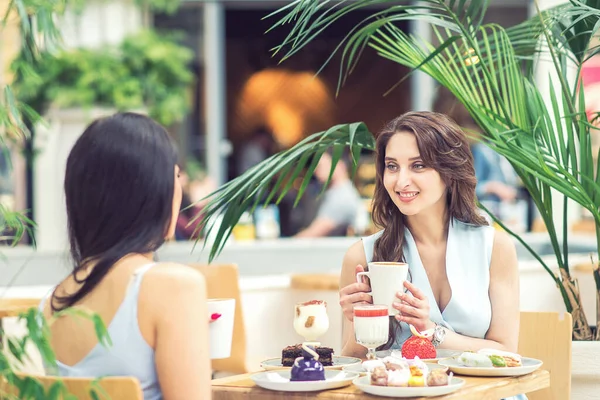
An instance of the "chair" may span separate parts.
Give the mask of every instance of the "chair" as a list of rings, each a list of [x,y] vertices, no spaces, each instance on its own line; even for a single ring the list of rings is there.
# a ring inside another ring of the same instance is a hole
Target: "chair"
[[[37,307],[42,299],[36,298],[0,298],[0,319],[8,317],[16,317],[22,312],[24,312],[33,307]]]
[[[208,298],[234,298],[236,302],[235,307],[234,323],[231,353],[231,357],[224,359],[212,360],[212,367],[213,371],[223,371],[235,373],[247,373],[248,369],[246,363],[246,339],[239,284],[239,279],[238,266],[235,264],[214,264],[208,265],[190,264],[190,266],[202,273],[205,277],[207,289],[207,294]]]
[[[94,378],[64,377],[33,375],[18,373],[20,378],[29,377],[37,380],[43,385],[46,390],[57,382],[62,381],[66,387],[69,394],[73,395],[79,400],[91,400],[94,398],[90,394],[90,389],[100,387],[104,391],[96,390],[99,396],[96,398],[107,398],[113,400],[143,400],[143,395],[141,387],[137,379],[130,377],[106,377],[98,380]],[[18,396],[18,391],[13,387],[8,387],[7,381],[0,381],[0,393],[5,392]],[[105,391],[107,396],[103,396]]]
[[[295,274],[291,276],[290,289],[307,290],[314,290],[339,291],[339,274]]]
[[[571,358],[572,336],[572,317],[569,313],[543,312],[521,312],[520,323],[519,346],[518,351],[521,355],[542,360],[544,364],[542,368],[550,372],[550,387],[527,394],[529,400],[569,400],[571,392]]]

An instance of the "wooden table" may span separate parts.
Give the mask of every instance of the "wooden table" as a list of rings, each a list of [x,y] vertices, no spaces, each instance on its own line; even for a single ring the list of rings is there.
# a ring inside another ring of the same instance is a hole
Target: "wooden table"
[[[367,399],[385,399],[381,397],[368,395],[353,385],[342,388],[317,392],[280,392],[267,390],[257,387],[250,378],[251,373],[224,378],[212,380],[213,394],[213,400],[255,400],[270,399],[303,400],[315,398],[322,399],[354,400]],[[435,397],[434,400],[495,400],[550,387],[550,376],[547,370],[538,370],[530,374],[518,377],[506,377],[484,378],[459,376],[466,380],[465,387],[449,395]],[[427,400],[430,398],[413,398],[417,400]]]

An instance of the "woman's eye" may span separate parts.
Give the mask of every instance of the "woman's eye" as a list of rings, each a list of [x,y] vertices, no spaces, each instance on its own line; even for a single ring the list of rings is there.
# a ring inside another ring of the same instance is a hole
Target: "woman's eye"
[[[416,169],[422,169],[426,168],[425,164],[417,163],[413,165],[413,168]]]
[[[386,168],[391,171],[395,171],[397,168],[397,166],[393,164],[386,164]]]

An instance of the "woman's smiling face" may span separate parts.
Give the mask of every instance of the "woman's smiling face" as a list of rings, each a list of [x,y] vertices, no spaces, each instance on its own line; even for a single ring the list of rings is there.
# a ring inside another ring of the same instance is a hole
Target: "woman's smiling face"
[[[422,160],[415,135],[411,132],[401,131],[393,135],[389,140],[385,149],[385,164],[383,180],[384,186],[388,194],[401,213],[408,216],[416,215],[433,207],[445,207],[446,199],[446,186],[438,172],[434,169],[424,164]]]

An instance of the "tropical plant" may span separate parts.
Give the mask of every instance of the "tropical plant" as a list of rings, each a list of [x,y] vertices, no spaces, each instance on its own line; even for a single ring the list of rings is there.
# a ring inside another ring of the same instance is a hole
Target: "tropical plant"
[[[50,325],[58,319],[64,316],[71,316],[76,318],[89,320],[93,323],[100,344],[104,346],[111,346],[111,341],[105,326],[99,315],[91,313],[78,307],[72,307],[56,313],[47,321],[37,309],[33,308],[22,314],[19,319],[24,322],[29,333],[21,338],[7,337],[8,352],[0,351],[0,399],[14,400],[36,400],[40,399],[53,400],[63,399],[68,400],[77,398],[71,395],[62,380],[58,380],[49,387],[45,387],[42,383],[33,377],[18,373],[30,359],[28,347],[31,343],[40,352],[43,362],[49,369],[56,365],[56,359],[49,342],[50,334]],[[92,398],[101,399],[108,399],[106,392],[99,384],[100,378],[93,381],[89,388]]]
[[[53,321],[65,315],[92,320],[100,344],[107,346],[111,344],[104,323],[98,315],[75,307],[55,313],[48,321],[35,307],[19,316],[27,328],[27,334],[19,338],[7,336],[0,326],[0,399],[49,399],[74,399],[60,380],[47,389],[36,379],[18,373],[28,359],[29,351],[26,347],[31,343],[40,353],[44,363],[49,369],[57,363],[50,345],[50,326]],[[155,116],[167,124],[178,118],[185,108],[186,101],[182,86],[192,80],[184,65],[190,57],[188,52],[152,32],[146,32],[124,42],[121,49],[125,52],[121,60],[142,89],[140,95],[151,109],[157,110]],[[57,17],[64,13],[67,7],[80,11],[87,0],[10,0],[0,11],[0,34],[9,22],[17,24],[21,35],[20,58],[29,68],[23,68],[31,85],[44,79],[36,71],[50,61],[50,52],[61,48],[60,33],[56,25]],[[22,142],[30,137],[29,128],[43,122],[38,110],[17,97],[8,83],[0,82],[0,151],[7,153],[9,144]],[[34,224],[24,213],[10,210],[0,203],[0,242],[18,243],[24,233],[30,231]],[[177,0],[135,0],[139,4],[156,11],[173,12],[181,2]],[[89,390],[92,398],[109,398],[97,381],[93,382]],[[170,80],[160,80],[166,74],[170,74]],[[30,100],[36,96],[35,92],[30,92]],[[151,69],[152,73],[145,74],[146,69]],[[36,104],[45,104],[44,99]]]
[[[188,90],[193,78],[188,66],[193,57],[191,50],[177,44],[173,38],[147,30],[138,32],[128,37],[119,46],[106,46],[95,49],[77,49],[43,53],[38,62],[32,65],[29,61],[27,54],[22,53],[13,63],[12,67],[15,73],[13,88],[18,100],[27,104],[40,114],[44,114],[49,107],[84,107],[101,106],[123,110],[140,109],[147,108],[149,115],[163,125],[168,126],[184,118],[189,109],[190,101]]]
[[[24,336],[19,338],[7,336],[0,325],[0,399],[65,399],[70,398],[65,386],[60,381],[49,388],[45,388],[35,379],[18,374],[23,365],[29,358],[29,351],[25,348],[32,343],[39,351],[45,364],[49,366],[55,365],[55,358],[49,343],[49,323],[63,315],[71,315],[92,320],[94,324],[100,343],[107,345],[111,343],[102,320],[98,316],[75,308],[67,309],[61,314],[57,314],[48,322],[35,307],[20,315],[20,320],[24,322],[29,332]],[[11,0],[4,15],[0,15],[0,32],[5,28],[8,22],[17,21],[22,37],[22,54],[34,64],[39,58],[40,53],[37,43],[44,42],[48,47],[58,46],[60,35],[54,23],[55,16],[63,12],[67,5],[80,5],[82,0],[59,0],[49,1],[27,0]],[[31,134],[24,119],[36,124],[41,120],[40,116],[29,106],[17,100],[9,85],[0,82],[0,151],[7,152],[9,143],[23,140]],[[32,228],[33,222],[21,212],[13,211],[0,204],[0,241],[17,244],[23,234]],[[104,390],[95,384],[90,390],[98,399]],[[31,22],[34,15],[37,23]],[[7,345],[5,351],[3,343]]]
[[[501,225],[528,249],[556,283],[568,312],[573,315],[575,340],[600,340],[600,314],[594,336],[582,307],[578,284],[571,274],[569,259],[567,207],[562,210],[563,230],[558,233],[553,217],[553,203],[560,199],[552,196],[552,189],[589,211],[596,224],[596,237],[600,244],[600,166],[595,165],[590,132],[595,128],[587,116],[581,77],[582,63],[600,52],[600,48],[592,44],[600,25],[600,0],[574,0],[542,12],[522,23],[508,28],[483,22],[490,0],[424,0],[407,6],[392,0],[325,1],[317,0],[296,0],[268,16],[276,19],[272,29],[289,28],[288,37],[273,51],[284,60],[292,56],[331,25],[354,11],[371,7],[372,14],[350,30],[337,49],[341,52],[340,87],[366,47],[371,47],[380,56],[407,67],[425,72],[453,94],[465,107],[481,129],[487,144],[511,163],[533,200],[546,226],[558,266],[558,274],[517,234]],[[289,190],[291,183],[307,166],[300,197],[320,155],[331,145],[340,152],[347,145],[355,155],[363,149],[373,150],[373,137],[361,123],[335,126],[325,132],[315,134],[291,149],[272,157],[215,191],[201,215],[209,230],[216,229],[215,214],[223,215],[210,254],[211,260],[219,253],[242,212],[278,195],[278,201]],[[548,61],[555,70],[551,78],[549,101],[545,99],[535,82],[535,62]],[[419,20],[429,23],[436,43],[405,33],[397,24],[409,20]],[[593,273],[600,302],[600,274],[596,264]]]

